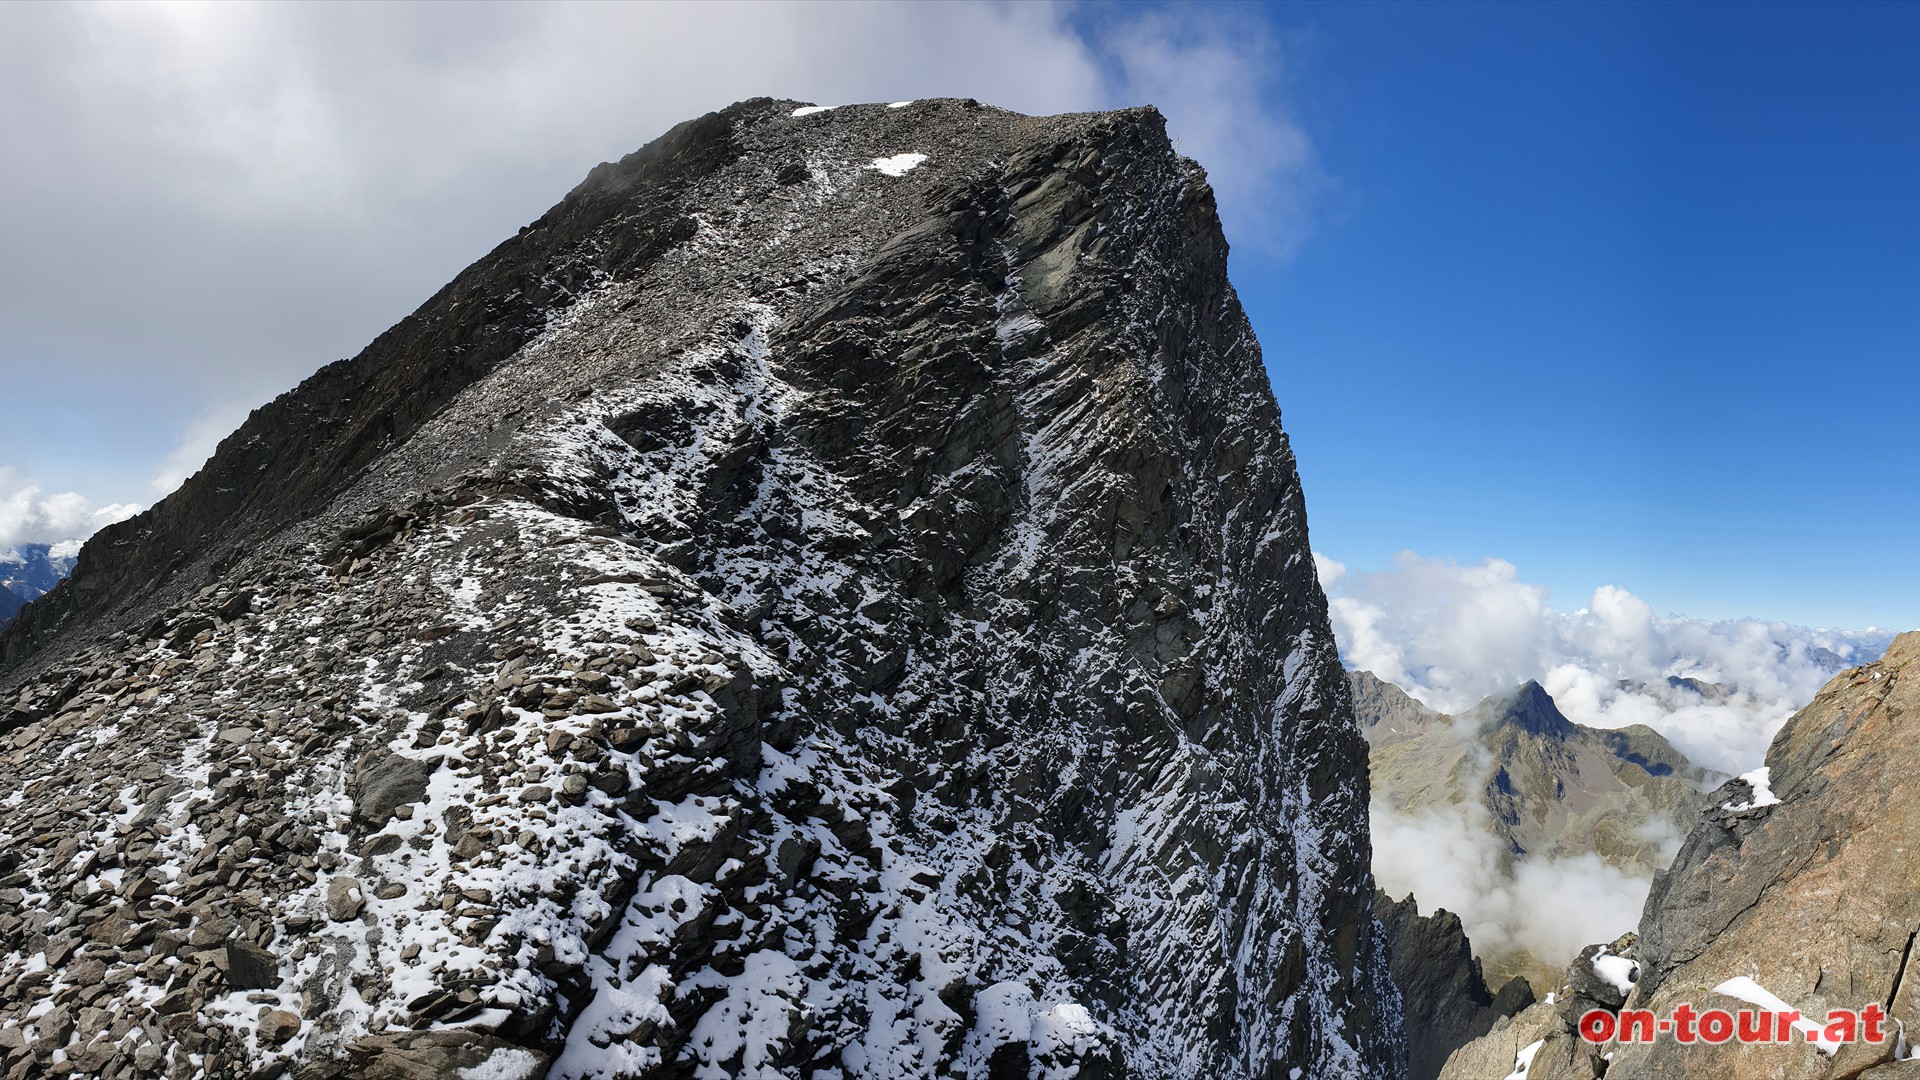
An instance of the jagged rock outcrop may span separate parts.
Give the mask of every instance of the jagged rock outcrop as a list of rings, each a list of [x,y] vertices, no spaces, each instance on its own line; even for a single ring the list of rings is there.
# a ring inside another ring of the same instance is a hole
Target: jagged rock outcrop
[[[1920,715],[1920,632],[1899,636],[1879,661],[1840,674],[1782,728],[1767,753],[1765,773],[1731,781],[1718,792],[1672,865],[1656,879],[1641,922],[1642,975],[1631,1005],[1665,1016],[1682,1000],[1700,1009],[1749,1007],[1714,988],[1744,976],[1810,1018],[1877,1002],[1906,1033],[1920,1029],[1920,975],[1913,945],[1920,918],[1920,799],[1915,799],[1913,778],[1920,773],[1920,746],[1912,727]],[[1830,1056],[1801,1039],[1774,1045],[1683,1043],[1669,1039],[1615,1046],[1609,1077],[1703,1077],[1759,1075],[1826,1079],[1862,1075],[1892,1058],[1896,1042],[1843,1044]]]
[[[1535,998],[1526,979],[1515,976],[1496,994],[1489,990],[1458,916],[1442,908],[1423,916],[1412,894],[1398,902],[1377,891],[1374,905],[1386,933],[1390,972],[1402,998],[1408,1080],[1434,1080],[1452,1051],[1486,1033],[1493,1024],[1530,1006]]]
[[[1608,1072],[1607,1047],[1582,1039],[1578,1027],[1581,1018],[1595,1009],[1617,1014],[1623,1007],[1639,974],[1636,936],[1630,933],[1612,942],[1587,946],[1573,961],[1548,995],[1517,1014],[1494,1023],[1488,1033],[1458,1048],[1439,1071],[1440,1080],[1488,1080],[1505,1076],[1519,1080],[1592,1080]]]
[[[70,581],[26,610],[0,643],[11,672],[0,696],[0,1016],[6,1075],[35,1076],[57,1058],[88,1076],[360,1076],[1328,1077],[1390,1075],[1403,1049],[1368,867],[1366,764],[1310,555],[1297,473],[1253,337],[1226,278],[1226,249],[1203,173],[1175,154],[1153,110],[1032,119],[958,100],[822,110],[759,99],[689,123],[587,181],[370,347],[255,414],[175,496],[88,544]]]

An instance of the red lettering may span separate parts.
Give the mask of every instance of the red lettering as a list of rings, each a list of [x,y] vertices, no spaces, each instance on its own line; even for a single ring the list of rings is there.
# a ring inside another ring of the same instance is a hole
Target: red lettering
[[[1694,1021],[1697,1015],[1689,1004],[1681,1003],[1674,1008],[1672,1018],[1676,1042],[1689,1045],[1695,1041]]]
[[[1655,1040],[1657,1027],[1655,1015],[1651,1010],[1641,1009],[1630,1009],[1622,1011],[1619,1015],[1618,1037],[1621,1042],[1651,1042]]]
[[[1614,1036],[1616,1021],[1614,1014],[1604,1009],[1592,1009],[1583,1014],[1578,1024],[1580,1036],[1586,1041],[1594,1043],[1604,1043],[1610,1041]]]
[[[1847,1043],[1855,1041],[1858,1035],[1857,1018],[1852,1011],[1843,1009],[1830,1011],[1823,1037],[1828,1042]]]
[[[1596,1007],[1582,1014],[1576,1027],[1582,1040],[1590,1044],[1623,1043],[1650,1043],[1670,1033],[1677,1043],[1722,1045],[1737,1037],[1741,1044],[1791,1043],[1797,1029],[1808,1044],[1884,1043],[1895,1034],[1888,1027],[1889,1016],[1884,1006],[1870,1002],[1858,1010],[1836,1009],[1828,1012],[1824,1025],[1807,1021],[1799,1011],[1789,1010],[1773,1012],[1757,1009],[1713,1009],[1698,1011],[1688,1003],[1678,1003],[1664,1020],[1648,1009],[1623,1009],[1616,1013]]]
[[[1860,1016],[1863,1027],[1861,1035],[1862,1041],[1878,1044],[1886,1040],[1887,1034],[1881,1025],[1887,1017],[1884,1010],[1877,1002],[1865,1006],[1861,1011]]]

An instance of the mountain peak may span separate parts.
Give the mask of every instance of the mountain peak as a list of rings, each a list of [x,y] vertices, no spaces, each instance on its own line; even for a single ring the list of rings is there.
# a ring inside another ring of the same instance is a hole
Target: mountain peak
[[[1528,680],[1512,692],[1490,696],[1465,715],[1475,720],[1483,731],[1514,729],[1534,736],[1562,740],[1573,738],[1577,727],[1561,713],[1553,699],[1537,681]]]
[[[0,548],[0,595],[0,627],[1,631],[26,604],[54,589],[71,570],[81,545],[77,539],[52,543],[28,543],[9,548]]]

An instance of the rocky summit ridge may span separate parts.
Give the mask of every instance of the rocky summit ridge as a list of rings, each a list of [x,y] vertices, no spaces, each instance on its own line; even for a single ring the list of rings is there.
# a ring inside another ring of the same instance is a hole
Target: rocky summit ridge
[[[684,124],[580,186],[367,348],[255,413],[173,497],[91,540],[67,581],[24,610],[0,647],[0,1048],[6,1076],[331,1077],[1317,1077],[1393,1075],[1404,1056],[1368,866],[1366,759],[1311,559],[1297,471],[1253,337],[1226,278],[1226,248],[1203,172],[1176,154],[1152,109],[1034,119],[959,100],[820,109],[761,98]]]

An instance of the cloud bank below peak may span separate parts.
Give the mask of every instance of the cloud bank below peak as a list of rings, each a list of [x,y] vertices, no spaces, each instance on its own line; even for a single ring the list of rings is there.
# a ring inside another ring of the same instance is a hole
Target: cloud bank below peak
[[[1566,613],[1550,607],[1546,587],[1522,581],[1515,565],[1496,558],[1472,566],[1406,552],[1382,572],[1354,571],[1322,554],[1315,555],[1343,658],[1350,668],[1370,671],[1437,709],[1454,713],[1530,679],[1540,682],[1570,720],[1607,729],[1641,722],[1660,731],[1695,763],[1723,772],[1740,773],[1758,765],[1778,728],[1837,672],[1878,657],[1894,637],[1892,631],[1816,629],[1754,619],[1712,621],[1656,614],[1644,600],[1613,584],[1599,587],[1584,608]]]

